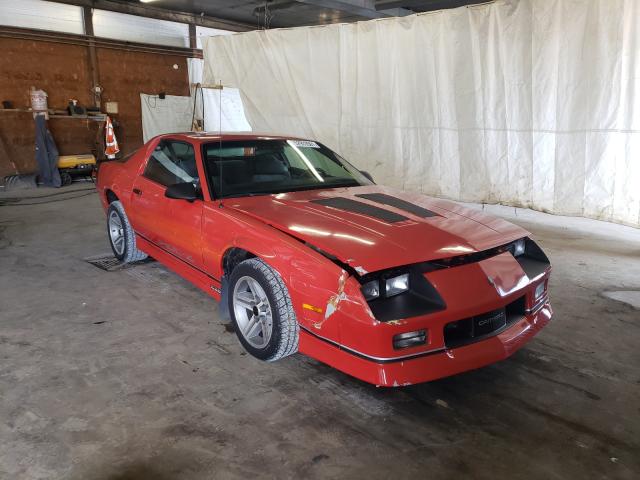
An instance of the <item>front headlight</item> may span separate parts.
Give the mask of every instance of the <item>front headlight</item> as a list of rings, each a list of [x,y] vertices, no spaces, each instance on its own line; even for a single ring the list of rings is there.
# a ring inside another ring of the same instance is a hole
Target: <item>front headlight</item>
[[[524,255],[525,251],[525,239],[523,238],[513,242],[513,256],[516,257],[523,255]]]
[[[408,290],[409,288],[409,274],[405,274],[390,278],[385,280],[385,289],[386,297],[390,297],[399,294]]]
[[[380,296],[380,289],[379,287],[380,283],[377,279],[372,281],[365,283],[367,284],[362,285],[361,290],[364,296],[367,301],[372,300]]]
[[[399,267],[369,274],[358,279],[361,283],[360,287],[362,295],[367,302],[371,312],[376,320],[383,322],[405,318],[415,317],[439,311],[446,308],[446,304],[435,288],[426,277],[423,266],[411,265],[406,267]],[[400,346],[404,345],[404,337],[398,338]]]

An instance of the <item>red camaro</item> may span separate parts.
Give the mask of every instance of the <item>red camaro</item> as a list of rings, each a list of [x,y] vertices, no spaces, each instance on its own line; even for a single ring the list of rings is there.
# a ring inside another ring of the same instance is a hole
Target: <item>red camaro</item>
[[[189,133],[157,136],[127,159],[102,164],[98,176],[98,188],[107,216],[108,233],[115,256],[125,263],[140,260],[150,255],[221,302],[223,316],[230,317],[242,346],[255,357],[271,362],[299,351],[365,381],[386,387],[422,382],[485,366],[510,356],[547,324],[552,315],[547,292],[551,263],[524,229],[454,203],[376,185],[367,173],[360,171],[320,143],[298,138],[241,134],[218,135]]]

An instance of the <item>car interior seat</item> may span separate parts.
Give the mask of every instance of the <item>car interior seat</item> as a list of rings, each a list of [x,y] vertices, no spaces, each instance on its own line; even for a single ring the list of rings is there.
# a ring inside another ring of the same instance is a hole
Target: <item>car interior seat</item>
[[[252,182],[275,182],[285,180],[291,177],[288,167],[277,155],[271,154],[267,154],[254,158],[254,173],[252,177]]]
[[[226,159],[214,164],[214,170],[213,175],[219,177],[222,175],[223,184],[228,185],[234,185],[248,183],[251,178],[250,173],[247,168],[247,162],[244,160],[228,160]]]

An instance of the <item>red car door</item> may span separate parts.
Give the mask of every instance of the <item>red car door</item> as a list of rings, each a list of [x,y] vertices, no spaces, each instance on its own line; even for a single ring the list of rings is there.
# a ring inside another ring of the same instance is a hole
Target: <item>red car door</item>
[[[134,182],[132,200],[133,220],[137,233],[172,255],[197,268],[202,269],[202,218],[203,200],[192,201],[166,198],[165,191],[168,186],[178,183],[200,183],[196,162],[194,146],[190,143],[177,140],[165,139],[156,146],[148,159],[144,170]]]

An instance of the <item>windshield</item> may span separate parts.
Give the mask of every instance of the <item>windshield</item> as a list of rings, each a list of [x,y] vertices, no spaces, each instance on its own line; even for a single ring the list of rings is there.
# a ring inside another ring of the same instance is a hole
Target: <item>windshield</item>
[[[223,198],[289,192],[293,191],[367,185],[373,184],[354,167],[326,147],[313,141],[291,140],[248,140],[246,141],[225,141],[221,143],[208,143],[203,145],[203,157],[207,176],[216,198]]]

